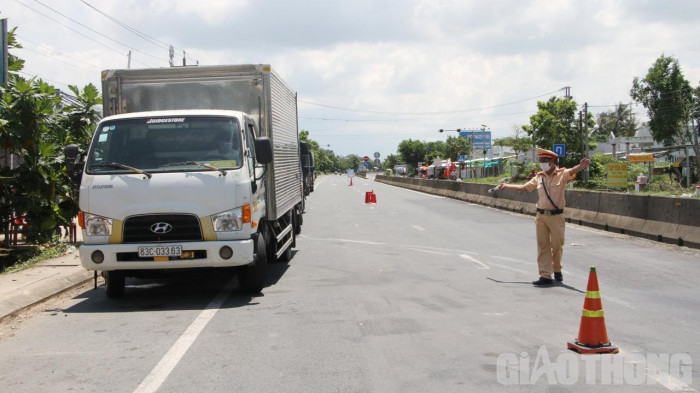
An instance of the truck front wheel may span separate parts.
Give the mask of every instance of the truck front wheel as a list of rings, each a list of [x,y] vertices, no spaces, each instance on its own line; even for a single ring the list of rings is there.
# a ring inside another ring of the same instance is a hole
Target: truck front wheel
[[[109,298],[119,298],[123,296],[125,291],[125,276],[123,272],[117,271],[108,271],[104,273],[106,296]]]
[[[267,251],[265,241],[262,233],[259,233],[255,241],[255,255],[254,262],[244,268],[239,277],[240,287],[244,292],[253,293],[258,293],[262,291],[266,280],[267,270]]]

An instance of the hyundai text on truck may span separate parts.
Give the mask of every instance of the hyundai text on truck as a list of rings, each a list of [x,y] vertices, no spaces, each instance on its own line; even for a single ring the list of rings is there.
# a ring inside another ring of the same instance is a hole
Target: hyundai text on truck
[[[240,287],[247,292],[259,292],[264,288],[268,262],[289,259],[302,223],[303,183],[300,163],[296,95],[269,65],[236,65],[114,70],[102,71],[102,88],[105,117],[97,126],[86,153],[80,152],[77,145],[66,146],[66,165],[79,187],[79,219],[84,242],[80,249],[80,262],[86,269],[103,273],[107,297],[121,297],[125,292],[125,277],[138,277],[187,269],[238,267]]]

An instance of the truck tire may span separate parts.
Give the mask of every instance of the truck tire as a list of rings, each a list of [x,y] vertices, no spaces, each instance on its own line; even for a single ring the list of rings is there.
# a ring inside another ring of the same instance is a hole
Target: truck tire
[[[265,284],[267,273],[267,250],[264,238],[262,232],[256,237],[255,244],[255,255],[254,262],[246,266],[239,276],[239,283],[242,291],[250,293],[257,293],[261,292]]]
[[[104,273],[105,285],[105,290],[107,298],[120,298],[124,295],[125,289],[125,276],[123,272],[117,271],[108,271]]]

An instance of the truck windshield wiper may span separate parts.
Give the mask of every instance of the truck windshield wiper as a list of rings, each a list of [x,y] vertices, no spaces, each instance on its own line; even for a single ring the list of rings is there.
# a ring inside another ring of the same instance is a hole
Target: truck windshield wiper
[[[130,170],[136,173],[142,174],[146,176],[150,179],[152,176],[152,174],[144,171],[140,169],[119,163],[113,162],[111,163],[99,163],[90,165],[91,168],[98,166],[105,166]]]
[[[183,162],[179,162],[166,164],[161,166],[162,167],[185,166],[191,165],[195,165],[203,167],[209,169],[213,171],[218,171],[222,173],[224,176],[228,173],[224,170],[219,168],[205,163],[194,161],[185,161]]]

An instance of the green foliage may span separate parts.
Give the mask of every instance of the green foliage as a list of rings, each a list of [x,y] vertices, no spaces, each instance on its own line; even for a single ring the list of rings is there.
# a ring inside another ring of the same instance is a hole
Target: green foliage
[[[700,143],[698,138],[700,123],[700,87],[693,89],[688,81],[684,77],[677,58],[662,55],[655,62],[643,79],[635,77],[630,94],[634,100],[640,103],[647,109],[652,137],[657,141],[669,145],[680,143],[692,145],[696,157],[700,156]],[[696,177],[700,178],[700,165],[696,169]]]
[[[77,196],[70,180],[65,174],[63,162],[63,147],[70,143],[76,143],[86,149],[93,128],[99,117],[95,108],[101,101],[98,90],[92,85],[86,86],[82,92],[74,85],[69,88],[76,96],[78,104],[62,107],[60,97],[54,87],[36,78],[26,80],[15,74],[10,74],[6,85],[0,91],[0,143],[7,153],[17,155],[21,164],[14,168],[3,167],[0,174],[3,180],[0,201],[4,212],[14,212],[18,215],[24,215],[29,225],[23,230],[29,242],[44,243],[56,238],[58,226],[67,226],[78,211]],[[20,70],[23,62],[13,57],[15,70]],[[11,42],[17,47],[13,31]]]
[[[619,103],[614,110],[599,113],[597,119],[597,125],[594,132],[594,137],[601,142],[605,142],[611,134],[617,137],[630,137],[634,136],[638,127],[638,123],[632,107],[633,106]]]
[[[450,158],[453,161],[457,161],[457,156],[461,154],[464,155],[468,155],[471,151],[472,147],[472,143],[466,138],[462,137],[458,137],[448,136],[446,141],[444,145],[444,159]]]
[[[580,152],[582,151],[582,132],[579,127],[577,117],[577,103],[571,99],[553,97],[545,102],[537,102],[538,112],[530,117],[530,124],[522,127],[532,139],[534,146],[550,149],[557,143],[562,143],[566,145],[567,149],[567,156],[562,164],[565,166],[572,166],[578,164],[582,156]],[[592,114],[589,112],[586,121],[590,130],[595,124]]]
[[[531,137],[527,136],[522,136],[523,128],[515,126],[513,135],[511,136],[494,140],[494,146],[509,147],[515,152],[516,157],[533,147],[533,141]]]
[[[688,81],[684,77],[677,59],[662,55],[655,62],[643,79],[635,77],[633,81],[633,87],[630,92],[633,99],[641,104],[647,109],[650,120],[651,133],[654,139],[667,145],[672,145],[682,140],[682,132],[689,120],[690,110],[693,103],[693,92]]]
[[[393,170],[394,167],[400,163],[400,158],[398,155],[394,154],[389,154],[385,159],[383,164],[384,168],[391,169]]]
[[[415,166],[418,162],[422,162],[427,161],[427,147],[426,143],[416,140],[407,139],[409,140],[403,140],[399,145],[397,149],[402,163],[410,164]]]

